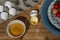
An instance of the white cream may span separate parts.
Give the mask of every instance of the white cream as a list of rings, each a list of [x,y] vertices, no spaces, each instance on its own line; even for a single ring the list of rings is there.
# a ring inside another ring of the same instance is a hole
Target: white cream
[[[10,8],[13,6],[12,3],[13,2],[7,1],[5,3],[5,7],[6,5],[9,9]]]
[[[8,19],[8,13],[6,12],[2,12],[1,15],[1,19],[6,20]]]
[[[4,8],[1,4],[0,6],[0,12],[3,12],[4,10]]]
[[[9,14],[13,16],[14,16],[18,13],[17,12],[15,8],[10,8],[9,10]]]
[[[38,15],[38,11],[36,10],[32,10],[30,13],[31,18],[33,16],[37,16]]]

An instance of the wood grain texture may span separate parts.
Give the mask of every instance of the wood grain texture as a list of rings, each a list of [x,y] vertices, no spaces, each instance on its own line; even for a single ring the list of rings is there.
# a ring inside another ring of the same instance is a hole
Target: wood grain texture
[[[0,40],[60,40],[60,37],[57,36],[53,34],[49,31],[48,31],[43,23],[43,22],[40,16],[41,15],[39,15],[39,19],[40,19],[38,24],[34,26],[29,23],[28,25],[28,23],[30,18],[29,14],[31,10],[36,9],[38,9],[39,10],[39,14],[40,14],[42,5],[43,5],[44,0],[41,0],[41,3],[39,3],[36,5],[27,10],[20,14],[14,17],[9,20],[5,21],[4,23],[0,24]],[[7,25],[10,21],[15,20],[15,19],[18,19],[21,20],[19,19],[23,20],[26,25],[27,29],[26,32],[23,37],[15,39],[11,38],[8,36],[6,31]],[[23,18],[25,19],[22,19]],[[26,20],[26,21],[25,22],[25,20]]]

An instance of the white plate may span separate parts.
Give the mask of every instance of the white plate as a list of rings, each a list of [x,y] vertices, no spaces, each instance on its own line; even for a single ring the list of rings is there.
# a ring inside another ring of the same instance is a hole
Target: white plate
[[[24,24],[25,23],[19,20],[15,20],[11,21],[7,26],[7,29],[6,30],[8,35],[12,38],[18,38],[24,35],[24,34],[26,30],[26,25]],[[21,35],[16,37],[10,34],[9,29],[12,24],[15,24],[13,23],[18,23],[23,25],[24,29],[24,31]]]

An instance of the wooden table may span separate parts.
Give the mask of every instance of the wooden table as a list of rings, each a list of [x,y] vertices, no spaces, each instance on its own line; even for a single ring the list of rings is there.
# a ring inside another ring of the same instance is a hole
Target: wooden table
[[[0,24],[0,40],[60,40],[60,37],[53,34],[49,31],[48,31],[44,25],[40,16],[41,12],[40,14],[41,10],[41,8],[43,4],[44,0],[41,0],[41,3],[38,4],[34,6],[20,14],[14,17],[9,20],[5,21],[4,23]],[[18,19],[24,21],[24,23],[25,23],[27,28],[26,32],[23,37],[16,39],[10,38],[7,34],[6,30],[7,24],[11,21],[16,19]],[[38,9],[39,11],[39,17],[38,15],[39,19],[40,19],[38,24],[34,26],[29,23],[30,16],[29,15],[30,11],[34,9]],[[24,18],[24,19],[23,20],[23,18]]]

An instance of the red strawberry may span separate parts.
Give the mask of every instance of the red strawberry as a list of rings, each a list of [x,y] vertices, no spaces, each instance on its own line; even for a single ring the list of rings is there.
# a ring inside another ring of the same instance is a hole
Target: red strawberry
[[[54,4],[53,9],[58,9],[59,7],[59,5],[58,4]]]
[[[58,3],[57,3],[60,8],[60,2]]]
[[[60,18],[60,12],[57,12],[56,17]]]

